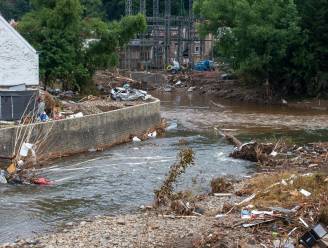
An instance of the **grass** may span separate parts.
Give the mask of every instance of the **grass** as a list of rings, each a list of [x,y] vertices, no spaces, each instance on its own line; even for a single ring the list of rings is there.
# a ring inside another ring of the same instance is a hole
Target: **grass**
[[[217,177],[219,178],[213,178],[211,182],[211,192],[214,193],[227,193],[229,191],[233,190],[233,184],[226,179],[222,177]]]
[[[251,191],[258,194],[252,203],[257,207],[267,208],[266,207],[278,206],[287,208],[291,208],[297,205],[301,205],[303,206],[320,203],[320,201],[327,203],[328,175],[323,173],[319,173],[308,175],[302,175],[297,173],[286,172],[267,175],[260,175],[251,180],[247,188]],[[311,192],[311,196],[307,197],[298,192],[302,189]]]

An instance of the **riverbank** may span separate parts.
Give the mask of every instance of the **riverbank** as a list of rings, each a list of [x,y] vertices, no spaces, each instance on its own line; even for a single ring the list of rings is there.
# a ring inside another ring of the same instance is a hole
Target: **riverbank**
[[[204,95],[219,100],[226,100],[238,102],[250,103],[260,105],[280,105],[292,108],[293,109],[313,111],[328,111],[328,99],[309,98],[291,99],[275,94],[270,88],[263,84],[252,87],[243,83],[239,80],[234,78],[230,75],[218,70],[217,71],[203,72],[185,72],[172,75],[172,74],[163,71],[153,72],[129,72],[123,71],[121,73],[139,82],[140,87],[151,91],[172,92],[176,94],[195,93],[193,94]],[[96,83],[107,78],[111,78],[106,71],[99,71],[95,81]]]
[[[328,202],[328,196],[326,190],[328,183],[327,161],[328,153],[328,143],[321,143],[298,147],[291,146],[285,150],[279,150],[280,156],[274,156],[273,161],[279,162],[264,166],[259,164],[258,171],[250,178],[236,180],[227,178],[221,179],[220,187],[214,187],[212,182],[212,192],[209,194],[189,196],[183,199],[183,207],[188,206],[187,200],[194,209],[191,215],[182,215],[178,213],[176,207],[169,206],[158,208],[151,206],[142,206],[137,213],[112,217],[110,216],[97,217],[93,220],[81,221],[77,223],[68,222],[59,232],[40,236],[32,240],[18,240],[13,244],[7,244],[1,247],[148,247],[177,247],[182,248],[219,247],[235,247],[239,245],[243,247],[280,247],[285,243],[296,246],[300,237],[308,230],[300,220],[307,223],[310,227],[321,221],[324,225],[328,225],[328,218],[326,206]],[[283,158],[283,153],[288,154],[284,161],[289,164],[289,168],[278,166]],[[317,160],[317,164],[312,163]]]

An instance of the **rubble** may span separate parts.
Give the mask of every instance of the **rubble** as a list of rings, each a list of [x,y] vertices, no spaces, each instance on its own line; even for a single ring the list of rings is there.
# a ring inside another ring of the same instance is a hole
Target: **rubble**
[[[116,72],[106,70],[104,71],[97,71],[94,76],[93,80],[95,83],[98,90],[104,94],[109,95],[111,92],[111,90],[117,87],[121,87],[126,83],[127,83],[133,88],[137,89],[141,89],[142,84],[140,82],[124,76]]]

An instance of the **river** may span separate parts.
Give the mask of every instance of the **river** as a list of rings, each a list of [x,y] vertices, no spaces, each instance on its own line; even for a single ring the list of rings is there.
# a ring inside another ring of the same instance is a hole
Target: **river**
[[[245,141],[255,138],[263,140],[268,139],[276,139],[282,136],[290,138],[299,143],[305,142],[328,141],[327,127],[328,123],[327,113],[321,112],[310,112],[280,107],[271,107],[242,104],[235,104],[231,102],[218,101],[204,96],[188,95],[182,96],[169,93],[156,95],[162,100],[162,114],[170,123],[170,130],[163,136],[143,142],[120,145],[106,151],[86,154],[56,161],[48,167],[38,171],[39,174],[55,181],[55,185],[43,187],[33,185],[27,186],[17,186],[5,185],[0,187],[0,243],[13,241],[18,237],[27,237],[61,228],[68,222],[80,221],[86,218],[98,215],[112,215],[137,211],[141,205],[151,204],[153,197],[153,191],[161,184],[169,167],[175,160],[177,152],[181,147],[181,139],[196,152],[196,164],[189,168],[179,181],[178,189],[188,189],[197,192],[209,192],[209,181],[216,176],[227,176],[244,177],[250,175],[254,170],[254,164],[245,161],[235,160],[228,157],[232,147],[223,140],[218,133],[217,129],[224,129],[236,133],[240,139]],[[216,105],[211,104],[212,99]]]

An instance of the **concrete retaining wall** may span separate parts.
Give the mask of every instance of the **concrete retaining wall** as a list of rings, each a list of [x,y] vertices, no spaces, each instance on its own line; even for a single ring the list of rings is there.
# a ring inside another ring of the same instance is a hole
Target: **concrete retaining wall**
[[[39,145],[39,149],[37,151],[37,155],[42,158],[54,158],[84,152],[93,149],[106,148],[111,146],[129,141],[131,135],[140,134],[150,128],[154,127],[160,123],[160,100],[156,101],[99,114],[91,115],[79,118],[56,121],[44,123],[32,124],[24,127],[21,131],[28,133],[28,130],[33,130],[29,142],[34,143],[42,137],[43,137],[51,130],[47,139]],[[0,157],[11,157],[15,154],[14,149],[15,136],[19,129],[18,127],[0,129]]]

